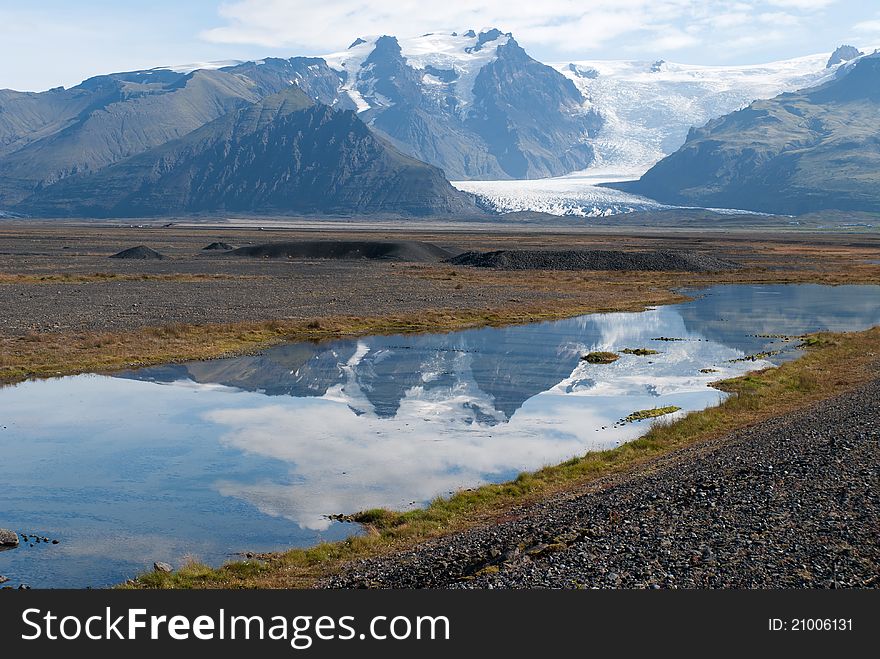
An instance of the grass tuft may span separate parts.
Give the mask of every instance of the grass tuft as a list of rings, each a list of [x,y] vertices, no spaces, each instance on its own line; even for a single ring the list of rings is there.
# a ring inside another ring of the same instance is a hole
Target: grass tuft
[[[622,423],[629,423],[648,419],[661,417],[679,411],[681,408],[677,406],[667,406],[662,407],[635,411],[621,420]]]
[[[639,356],[647,356],[660,354],[659,351],[651,349],[645,348],[626,348],[621,351],[624,354]]]
[[[591,352],[581,357],[581,360],[593,364],[607,364],[615,362],[619,359],[619,355],[613,352],[603,351],[597,351],[595,352]]]

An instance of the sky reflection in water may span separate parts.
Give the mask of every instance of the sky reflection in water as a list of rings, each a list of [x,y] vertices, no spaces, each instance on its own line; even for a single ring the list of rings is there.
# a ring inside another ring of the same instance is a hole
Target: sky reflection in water
[[[340,538],[356,530],[325,516],[379,506],[404,509],[463,487],[500,480],[592,450],[612,447],[643,434],[650,422],[614,425],[633,411],[673,404],[688,412],[718,403],[723,395],[707,383],[770,365],[769,361],[731,362],[751,353],[783,349],[770,363],[796,356],[795,342],[760,335],[795,335],[818,330],[857,330],[880,323],[880,287],[720,286],[703,292],[695,302],[636,313],[601,314],[527,326],[473,330],[444,335],[371,337],[330,343],[284,345],[257,356],[145,369],[112,377],[90,375],[27,383],[0,390],[0,525],[62,539],[61,545],[26,547],[0,554],[0,574],[37,586],[105,585],[125,579],[158,559],[178,563],[186,553],[217,564],[237,550],[265,550]],[[627,347],[659,350],[656,356],[623,355],[613,365],[586,364],[579,356],[591,350],[620,350]],[[656,341],[661,336],[684,341]]]

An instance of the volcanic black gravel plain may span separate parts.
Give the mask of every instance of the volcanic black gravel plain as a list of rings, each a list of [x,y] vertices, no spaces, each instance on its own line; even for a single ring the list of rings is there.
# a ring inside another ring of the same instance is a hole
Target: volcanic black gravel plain
[[[880,268],[880,235],[764,233],[757,240],[754,234],[703,231],[639,230],[637,234],[531,230],[497,226],[462,229],[410,226],[387,228],[273,228],[210,226],[180,226],[164,220],[137,226],[115,223],[0,220],[0,337],[72,332],[109,332],[182,323],[211,324],[418,313],[438,309],[468,310],[540,308],[576,304],[603,309],[623,299],[651,303],[669,296],[669,290],[730,281],[822,281],[828,271],[871,281]],[[679,271],[673,276],[635,271],[549,270],[558,253],[623,253],[615,259],[645,260],[645,254],[676,253],[710,269],[738,262],[742,269],[713,271]],[[530,257],[545,264],[525,271],[458,265],[445,260],[464,253],[538,254]],[[159,253],[163,259],[107,258],[138,245]],[[213,242],[222,249],[204,249]]]
[[[290,241],[272,242],[242,247],[230,252],[230,256],[266,258],[335,259],[368,259],[436,263],[450,258],[451,253],[434,244],[420,241],[358,240],[303,240],[301,241]]]
[[[456,265],[513,270],[581,270],[604,271],[665,271],[716,272],[737,269],[739,265],[731,261],[695,251],[632,251],[602,250],[497,250],[488,252],[466,252],[448,260]]]
[[[607,478],[577,496],[563,495],[517,510],[498,523],[462,532],[391,557],[357,562],[327,584],[332,587],[435,588],[824,588],[880,587],[880,384],[880,380],[820,404],[813,409],[760,423],[704,445],[677,451],[631,475]]]

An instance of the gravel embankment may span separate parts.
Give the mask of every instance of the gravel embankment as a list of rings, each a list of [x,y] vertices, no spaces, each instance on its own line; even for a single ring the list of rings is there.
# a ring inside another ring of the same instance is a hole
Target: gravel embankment
[[[770,420],[702,446],[678,451],[630,476],[606,479],[578,496],[559,497],[519,510],[501,523],[456,534],[393,557],[355,563],[327,584],[332,587],[449,588],[601,587],[606,588],[779,588],[880,587],[880,498],[877,487],[880,462],[880,379],[868,385],[819,405],[812,410]]]
[[[418,263],[436,263],[447,259],[451,256],[450,252],[434,244],[420,241],[396,241],[328,240],[319,240],[291,241],[274,242],[241,247],[230,252],[230,256],[265,258],[349,259],[364,259],[391,260]]]
[[[466,252],[452,258],[447,262],[456,265],[514,270],[584,270],[607,271],[669,271],[712,272],[733,270],[739,268],[738,264],[696,251],[673,251],[669,250],[630,252],[611,250],[498,250],[487,252]]]

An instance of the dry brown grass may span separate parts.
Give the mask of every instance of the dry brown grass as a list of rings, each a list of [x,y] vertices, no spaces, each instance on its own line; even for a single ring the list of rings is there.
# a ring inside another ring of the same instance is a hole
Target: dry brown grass
[[[745,283],[758,284],[809,283],[836,285],[853,283],[872,284],[880,283],[880,265],[848,261],[841,263],[829,259],[821,261],[805,261],[804,267],[779,269],[763,266],[720,272],[699,273],[677,272],[538,271],[512,271],[459,267],[456,279],[459,283],[526,288],[538,291],[595,294],[608,291],[631,298],[656,291],[723,284]],[[417,276],[433,280],[451,280],[448,267],[426,266],[414,266]]]
[[[360,317],[343,316],[299,321],[275,321],[201,325],[175,324],[118,332],[84,332],[34,333],[23,336],[0,336],[0,383],[12,383],[30,378],[49,377],[93,371],[108,371],[163,363],[217,358],[252,352],[283,342],[300,341],[316,341],[371,334],[388,334],[448,331],[475,327],[527,323],[561,318],[597,310],[589,305],[568,299],[547,310],[535,304],[496,310],[430,310],[413,314]],[[642,307],[633,301],[627,301],[625,308],[634,309]]]
[[[0,285],[29,284],[82,284],[113,281],[119,282],[140,281],[150,281],[197,282],[217,280],[232,280],[256,278],[252,276],[226,274],[176,273],[157,274],[139,273],[128,274],[122,273],[95,272],[91,273],[43,274],[16,274],[0,273]]]
[[[215,358],[253,352],[284,341],[321,340],[368,334],[435,332],[551,320],[590,312],[637,311],[649,306],[675,303],[688,299],[676,289],[727,283],[880,283],[880,266],[848,263],[847,267],[814,267],[804,270],[753,268],[720,273],[539,271],[527,273],[444,266],[413,265],[397,268],[401,275],[455,282],[455,288],[498,286],[514,292],[521,290],[537,291],[547,296],[546,302],[523,302],[512,296],[505,305],[487,310],[433,309],[411,313],[370,317],[332,316],[303,320],[287,320],[200,325],[182,324],[112,332],[54,332],[17,336],[0,336],[0,383],[9,383],[31,378],[120,369],[162,363]],[[186,280],[200,281],[227,275],[112,275],[96,273],[89,275],[58,275],[45,281],[100,281],[111,278]],[[22,283],[24,277],[44,277],[40,275],[0,275],[0,284],[4,277],[20,277],[15,283]]]

